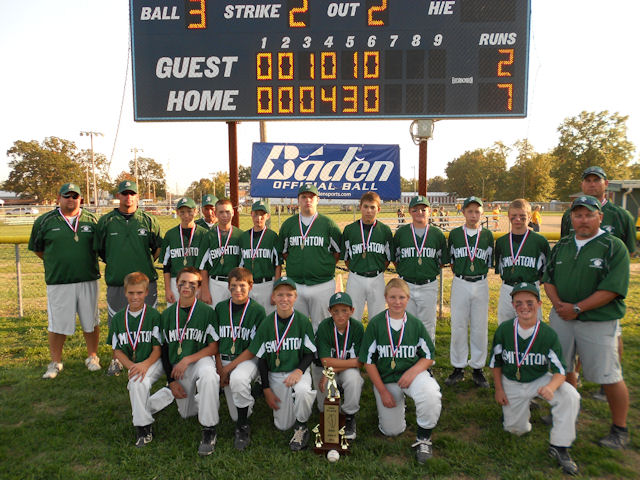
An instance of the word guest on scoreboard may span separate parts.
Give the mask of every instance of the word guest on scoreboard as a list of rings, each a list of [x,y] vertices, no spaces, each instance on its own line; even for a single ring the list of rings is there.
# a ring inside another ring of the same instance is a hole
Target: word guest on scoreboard
[[[232,120],[397,118],[526,117],[530,8],[530,0],[367,0],[353,1],[285,0],[242,2],[215,0],[132,0],[130,9],[133,51],[134,114],[137,121],[174,120]]]

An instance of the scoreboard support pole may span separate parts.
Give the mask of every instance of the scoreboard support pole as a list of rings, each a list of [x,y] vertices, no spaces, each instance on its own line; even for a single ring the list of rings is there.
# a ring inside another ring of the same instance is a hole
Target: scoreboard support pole
[[[427,196],[427,145],[428,141],[426,139],[420,141],[419,146],[419,168],[418,191],[418,195]]]
[[[239,228],[239,214],[238,210],[239,204],[238,191],[239,187],[238,176],[238,164],[237,131],[237,126],[238,122],[234,121],[227,121],[228,129],[229,157],[229,171],[230,193],[230,199],[234,209],[234,215],[232,219],[232,225]]]
[[[419,146],[419,160],[418,164],[419,168],[418,173],[418,190],[417,194],[425,196],[427,195],[427,141],[433,137],[434,124],[434,120],[430,119],[419,119],[413,121],[410,126],[410,134],[414,143]]]

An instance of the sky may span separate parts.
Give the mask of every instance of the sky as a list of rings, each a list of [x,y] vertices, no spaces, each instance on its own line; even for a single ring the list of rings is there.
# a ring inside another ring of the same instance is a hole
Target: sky
[[[42,140],[46,137],[55,136],[74,141],[80,149],[90,148],[90,139],[79,135],[80,131],[99,131],[105,135],[94,140],[94,149],[111,159],[111,175],[115,176],[127,168],[134,147],[143,150],[139,155],[153,158],[165,167],[170,190],[180,193],[193,181],[215,172],[228,170],[228,133],[226,122],[134,122],[130,63],[128,59],[129,29],[129,0],[98,1],[94,0],[0,1],[0,48],[3,68],[0,74],[0,88],[3,98],[0,119],[0,182],[9,175],[7,150],[18,140]],[[557,128],[566,118],[578,115],[582,111],[608,111],[628,115],[628,139],[640,150],[640,94],[637,86],[640,75],[637,48],[640,44],[640,3],[636,0],[532,0],[529,72],[528,116],[521,119],[453,119],[436,121],[433,139],[428,142],[428,177],[443,175],[447,164],[466,151],[489,147],[497,140],[509,145],[527,137],[537,152],[549,152],[558,142]],[[418,151],[409,134],[410,120],[355,121],[291,121],[267,122],[267,142],[304,143],[399,144],[401,153],[401,175],[411,179],[417,171]],[[251,143],[259,141],[259,122],[241,122],[238,127],[239,163],[250,166]]]

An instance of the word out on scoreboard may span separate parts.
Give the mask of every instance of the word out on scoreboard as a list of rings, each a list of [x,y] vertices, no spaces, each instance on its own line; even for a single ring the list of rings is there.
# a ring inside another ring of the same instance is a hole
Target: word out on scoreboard
[[[136,120],[191,120],[206,119],[233,120],[291,119],[521,117],[526,115],[530,0],[368,0],[346,1],[276,0],[130,0],[133,51],[134,113]]]

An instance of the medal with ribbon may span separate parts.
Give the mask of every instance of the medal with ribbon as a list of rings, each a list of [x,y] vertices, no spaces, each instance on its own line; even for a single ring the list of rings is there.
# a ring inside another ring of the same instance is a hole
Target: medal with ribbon
[[[422,266],[422,253],[427,237],[428,231],[430,226],[428,223],[425,228],[425,232],[420,247],[418,247],[417,243],[417,239],[413,223],[412,222],[411,227],[414,245],[416,250],[416,255],[418,258],[418,264]]]
[[[79,211],[77,216],[76,217],[75,225],[72,225],[72,222],[67,219],[67,218],[62,212],[60,208],[58,208],[58,211],[62,217],[65,222],[69,227],[74,234],[74,239],[77,243],[79,241],[79,237],[78,236],[77,231],[79,224],[79,219],[81,212],[82,211]]]
[[[361,234],[363,249],[362,258],[366,258],[367,251],[369,246],[372,233],[377,223],[376,219],[373,224],[372,224],[368,235],[366,241],[365,240],[364,229],[362,220],[360,220],[360,226]]]
[[[267,229],[265,228],[263,229],[259,239],[255,248],[254,250],[253,245],[253,235],[255,231],[252,227],[251,231],[250,240],[250,250],[251,254],[252,270],[253,270],[255,259],[256,256],[260,246],[263,239],[263,237]]]
[[[310,223],[306,231],[306,233],[303,233],[303,229],[302,225],[301,216],[299,215],[298,217],[300,234],[302,239],[300,247],[302,249],[304,249],[306,239],[308,235],[311,230],[312,226],[316,219],[318,215],[316,212],[312,218]]]
[[[402,320],[402,327],[400,333],[399,339],[395,348],[392,335],[391,323],[389,314],[388,309],[385,314],[386,315],[388,335],[389,339],[389,343],[392,353],[391,365],[391,369],[395,369],[396,365],[395,359],[399,351],[399,348],[402,342],[407,318],[406,311]]]
[[[188,252],[190,252],[190,250],[193,238],[196,230],[196,229],[195,225],[191,230],[188,246],[186,251],[185,252],[184,244],[184,240],[182,227],[183,226],[179,225],[179,229],[183,259],[183,265],[187,267],[187,260]]]
[[[278,317],[277,312],[274,312],[274,323],[276,342],[276,355],[275,366],[278,367],[280,366],[279,352],[283,343],[284,339],[285,339],[292,324],[295,316],[295,311],[291,316],[283,334],[281,338],[279,335],[278,324]]]
[[[133,352],[132,355],[132,359],[135,364],[136,360],[136,349],[139,342],[141,331],[146,314],[147,305],[143,303],[143,307],[139,324],[135,338],[135,341],[131,338],[128,320],[130,311],[129,306],[126,307],[125,316],[125,327],[128,340]]]
[[[189,311],[187,319],[182,330],[180,330],[179,321],[179,313],[181,309],[178,303],[176,303],[176,331],[179,332],[179,345],[177,351],[178,356],[182,355],[182,345],[183,339],[186,333],[186,329],[189,322],[193,314],[195,307],[197,303],[197,300],[195,300]]]
[[[238,334],[235,333],[235,328],[233,322],[232,301],[230,298],[229,303],[229,318],[232,340],[232,345],[230,351],[231,355],[235,354],[235,343],[239,335],[240,337],[241,329],[242,325],[245,318],[246,313],[251,300],[252,299],[248,299],[242,313],[238,326]]]
[[[350,323],[351,322],[347,321],[347,325],[344,337],[344,342],[343,347],[341,352],[340,350],[338,336],[338,330],[334,324],[334,337],[337,359],[346,359],[346,354],[349,335],[350,327]]]
[[[520,382],[521,378],[520,368],[530,351],[540,330],[540,320],[537,320],[536,323],[535,328],[525,352],[521,357],[519,352],[518,339],[518,317],[514,321],[514,346],[516,361],[516,365],[517,369],[516,374],[516,379]]]
[[[224,256],[226,252],[227,247],[231,237],[232,236],[233,226],[230,226],[230,228],[225,244],[222,248],[220,259],[220,264],[224,266]],[[218,243],[220,249],[222,242],[222,240],[221,233],[219,227],[220,226],[216,226],[217,231]]]
[[[530,232],[531,231],[527,229],[526,233],[525,233],[521,243],[514,257],[513,241],[512,232],[509,233],[509,238],[510,252],[512,263],[511,272],[513,273],[515,270],[516,263],[520,255],[522,249],[525,243]]]
[[[471,272],[474,272],[475,268],[473,263],[476,257],[477,250],[479,242],[481,232],[482,228],[480,225],[477,230],[477,235],[475,245],[473,251],[473,255],[471,252],[468,241],[467,230],[466,225],[463,225],[463,229],[465,241],[466,248],[467,250],[468,256],[471,262],[470,269]]]

